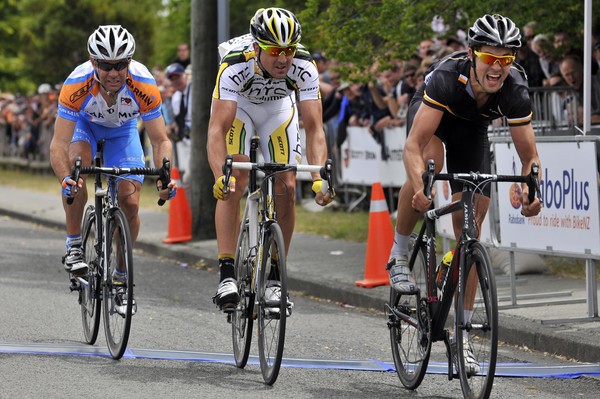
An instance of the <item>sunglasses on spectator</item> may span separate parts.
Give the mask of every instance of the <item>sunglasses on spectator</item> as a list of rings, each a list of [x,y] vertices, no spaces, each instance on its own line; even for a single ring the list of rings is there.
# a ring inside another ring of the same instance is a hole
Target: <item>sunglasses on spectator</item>
[[[297,47],[296,45],[286,47],[270,46],[262,44],[259,44],[259,47],[270,55],[276,57],[282,55],[286,56],[295,54]]]
[[[95,62],[98,68],[106,72],[110,72],[113,68],[114,70],[121,71],[129,66],[129,60],[124,60],[116,63],[112,63],[96,60]]]
[[[494,65],[497,61],[500,66],[506,66],[511,65],[515,60],[515,55],[500,56],[475,50],[474,49],[474,54],[484,63],[490,65]]]
[[[413,73],[409,73],[403,76],[403,78],[411,78],[415,76],[415,72],[411,72]]]

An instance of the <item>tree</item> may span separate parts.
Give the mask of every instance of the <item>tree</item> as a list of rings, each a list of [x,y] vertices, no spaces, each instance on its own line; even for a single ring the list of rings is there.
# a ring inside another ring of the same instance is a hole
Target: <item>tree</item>
[[[543,33],[551,34],[559,30],[565,30],[573,37],[580,38],[583,31],[583,2],[574,0],[558,0],[547,2],[541,8],[538,1],[528,0],[517,2],[508,1],[480,2],[461,0],[307,0],[305,9],[299,15],[303,31],[303,43],[325,51],[329,56],[343,63],[348,73],[364,74],[374,59],[387,60],[394,58],[408,59],[421,39],[429,38],[442,38],[461,29],[466,32],[475,19],[487,13],[498,13],[511,18],[519,27],[532,20],[539,21]],[[448,33],[435,33],[431,28],[431,21],[435,15],[442,17]],[[596,12],[595,26],[600,29],[600,13]],[[593,0],[593,7],[596,11],[600,5],[600,0]]]
[[[192,177],[191,189],[192,226],[192,235],[194,239],[207,239],[216,237],[216,233],[214,220],[215,202],[212,192],[214,178],[208,162],[206,147],[208,126],[212,96],[218,63],[217,52],[217,6],[215,2],[204,3],[200,0],[192,0],[192,18],[194,22],[192,32],[192,73],[193,77],[192,90],[192,103],[194,104],[192,118],[192,155],[190,162]]]

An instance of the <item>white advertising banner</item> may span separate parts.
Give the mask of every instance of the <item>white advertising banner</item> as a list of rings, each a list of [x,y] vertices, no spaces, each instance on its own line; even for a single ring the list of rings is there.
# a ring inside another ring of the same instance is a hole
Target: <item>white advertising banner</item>
[[[600,256],[600,225],[595,141],[574,141],[538,142],[537,145],[542,167],[541,191],[543,203],[542,213],[535,217],[527,218],[521,215],[520,193],[520,184],[498,183],[498,194],[500,229],[500,241],[502,247],[571,253],[597,257]],[[512,174],[521,172],[521,164],[513,145],[508,143],[493,143],[498,174]]]
[[[386,149],[387,147],[388,160],[382,160],[382,146],[375,140],[366,127],[347,127],[347,138],[341,146],[340,152],[341,174],[343,183],[369,186],[376,182],[380,182],[385,187],[397,187],[402,185],[406,179],[406,175],[402,159],[403,148],[406,140],[406,128],[402,127],[384,130]]]

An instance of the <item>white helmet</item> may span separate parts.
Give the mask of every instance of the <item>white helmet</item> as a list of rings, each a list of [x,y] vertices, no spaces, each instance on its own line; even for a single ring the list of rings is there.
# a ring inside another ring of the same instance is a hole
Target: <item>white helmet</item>
[[[135,51],[135,41],[132,35],[126,29],[119,25],[104,25],[97,28],[90,36],[88,40],[88,52],[93,59],[100,60],[105,60],[112,61],[126,59],[131,59]]]
[[[38,94],[49,94],[52,89],[51,85],[47,83],[42,83],[38,88]]]

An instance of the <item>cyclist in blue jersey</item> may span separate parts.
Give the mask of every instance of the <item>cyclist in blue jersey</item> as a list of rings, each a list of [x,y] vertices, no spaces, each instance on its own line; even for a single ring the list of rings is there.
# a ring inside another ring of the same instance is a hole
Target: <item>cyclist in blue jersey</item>
[[[132,35],[120,25],[99,26],[88,38],[89,60],[77,67],[64,82],[60,94],[54,135],[50,147],[50,158],[53,169],[62,186],[67,231],[66,252],[63,261],[66,271],[74,275],[85,275],[88,269],[81,246],[81,222],[87,199],[84,175],[77,183],[71,179],[71,167],[77,157],[81,156],[83,166],[91,165],[99,140],[105,140],[104,153],[104,166],[145,167],[145,160],[136,121],[141,117],[152,146],[154,165],[161,166],[163,157],[171,158],[172,149],[161,112],[161,96],[153,76],[144,65],[132,59],[135,49],[135,41]],[[139,231],[140,223],[138,214],[139,200],[143,177],[135,175],[119,183],[119,203],[128,220],[134,243]],[[171,181],[167,187],[159,187],[159,197],[165,200],[174,197],[176,189],[175,183]],[[74,197],[74,202],[67,206],[66,197]]]
[[[476,20],[468,32],[468,50],[454,53],[432,67],[410,103],[407,118],[408,135],[403,156],[408,179],[401,189],[398,202],[398,214],[394,242],[387,267],[392,287],[402,294],[416,293],[415,281],[408,267],[408,239],[415,225],[424,212],[429,209],[431,202],[424,194],[422,177],[426,160],[433,159],[439,172],[443,165],[445,153],[448,173],[476,171],[489,174],[491,167],[487,131],[491,120],[506,117],[514,144],[522,164],[522,175],[528,174],[533,163],[540,164],[531,121],[532,113],[526,77],[522,71],[514,62],[516,53],[522,44],[519,30],[511,20],[499,15],[486,15]],[[543,206],[537,198],[531,204],[528,199],[528,188],[523,184],[522,193],[522,214],[527,217],[537,215]],[[475,199],[479,232],[489,205],[489,184],[486,190]],[[453,218],[455,237],[459,237],[462,225],[462,214],[454,213]],[[460,199],[462,184],[452,184],[452,200]],[[472,356],[465,355],[472,372],[476,372],[479,367]],[[470,278],[466,291],[475,292],[477,281]],[[466,314],[466,320],[470,320],[470,315]]]

